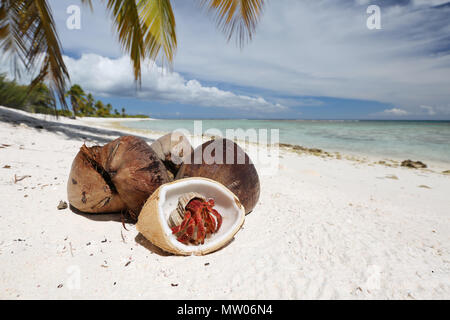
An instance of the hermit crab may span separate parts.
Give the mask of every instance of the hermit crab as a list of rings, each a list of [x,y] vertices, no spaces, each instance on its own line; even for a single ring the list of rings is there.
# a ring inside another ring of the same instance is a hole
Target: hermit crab
[[[203,244],[207,235],[215,233],[220,229],[222,222],[222,216],[213,208],[215,204],[214,199],[209,199],[207,202],[205,197],[196,192],[190,192],[180,196],[177,207],[170,215],[168,222],[173,234],[177,234],[177,240],[183,243],[188,243],[189,241],[195,244]]]
[[[168,252],[180,255],[203,255],[218,250],[231,241],[243,225],[245,218],[245,209],[235,194],[219,182],[204,178],[186,178],[165,184],[158,188],[147,201],[143,207],[138,217],[137,228],[140,233],[155,245]]]

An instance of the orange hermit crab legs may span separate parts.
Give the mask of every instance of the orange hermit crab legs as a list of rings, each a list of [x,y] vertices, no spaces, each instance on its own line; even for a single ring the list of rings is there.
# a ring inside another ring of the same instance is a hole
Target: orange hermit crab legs
[[[203,244],[207,234],[211,234],[216,232],[220,229],[222,222],[222,216],[213,208],[214,204],[214,200],[210,199],[206,201],[197,198],[190,201],[186,207],[184,218],[180,225],[172,228],[172,233],[178,236],[177,240],[183,243],[191,241],[197,244]]]

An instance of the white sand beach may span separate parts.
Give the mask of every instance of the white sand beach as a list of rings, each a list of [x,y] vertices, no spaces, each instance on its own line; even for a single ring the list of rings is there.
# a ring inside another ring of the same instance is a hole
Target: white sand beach
[[[209,255],[184,257],[168,255],[150,243],[130,224],[123,228],[119,215],[83,215],[74,213],[69,209],[57,210],[60,200],[67,201],[66,185],[72,161],[83,142],[102,144],[129,133],[109,127],[111,119],[55,119],[49,116],[35,115],[0,107],[0,299],[56,299],[144,299],[450,299],[450,176],[435,170],[414,169],[325,157],[281,150],[279,171],[273,176],[261,176],[261,198],[254,211],[247,216],[243,229],[238,232],[234,241],[222,249]],[[149,142],[158,137],[145,135],[145,139]]]

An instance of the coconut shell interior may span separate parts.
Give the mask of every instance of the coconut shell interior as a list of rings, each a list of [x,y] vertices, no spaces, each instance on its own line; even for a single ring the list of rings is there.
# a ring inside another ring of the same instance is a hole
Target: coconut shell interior
[[[193,151],[192,145],[190,144],[189,140],[185,135],[180,132],[175,131],[170,133],[163,136],[150,145],[165,166],[168,172],[170,180],[173,181],[183,163],[185,158],[188,158]]]
[[[165,250],[173,253],[186,255],[195,254],[205,254],[219,249],[232,240],[237,231],[241,228],[245,218],[245,209],[234,194],[221,184],[208,179],[196,178],[175,181],[162,186],[158,190],[146,203],[139,216],[139,220],[137,226],[139,231],[148,239]],[[171,213],[177,206],[179,197],[189,192],[196,192],[208,198],[214,199],[215,203],[214,207],[222,216],[223,219],[221,228],[215,233],[207,236],[205,240],[204,244],[185,244],[178,241],[168,224],[168,220]]]

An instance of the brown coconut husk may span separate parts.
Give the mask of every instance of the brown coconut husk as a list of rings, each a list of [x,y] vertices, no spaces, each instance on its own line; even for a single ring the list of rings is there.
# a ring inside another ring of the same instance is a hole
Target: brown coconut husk
[[[185,159],[189,158],[191,153],[193,152],[193,148],[187,137],[183,134],[179,132],[175,131],[161,137],[153,143],[151,144],[151,148],[154,150],[158,157],[163,163],[168,171],[169,178],[172,182],[177,174]]]
[[[105,174],[104,170],[94,159],[99,156],[99,151],[101,147],[96,146],[88,149],[84,144],[73,161],[68,181],[68,198],[70,205],[82,212],[93,213],[104,213],[119,212],[126,209],[125,204],[118,194],[116,189],[109,176]]]
[[[250,213],[254,208],[259,200],[260,192],[260,183],[257,171],[254,165],[244,150],[231,140],[225,139],[218,139],[209,141],[198,147],[194,151],[191,155],[189,160],[181,166],[176,177],[178,179],[193,177],[201,177],[211,179],[219,182],[225,186],[237,196],[244,207],[246,214]],[[229,159],[227,164],[227,154]]]
[[[71,205],[79,211],[90,213],[101,213],[127,211],[132,218],[136,219],[143,205],[149,196],[161,185],[169,181],[166,169],[153,150],[143,139],[132,136],[123,136],[101,147],[97,146],[92,147],[82,146],[73,163],[68,183],[68,198]]]

